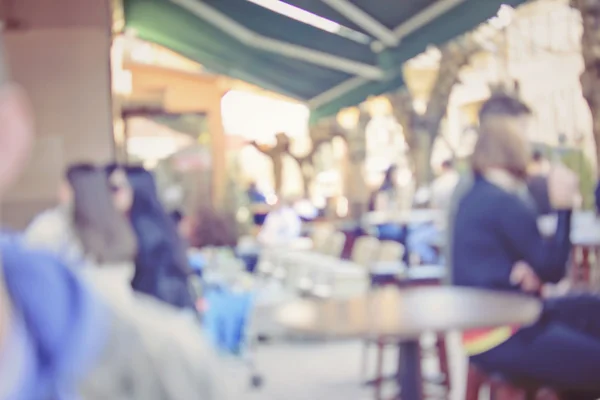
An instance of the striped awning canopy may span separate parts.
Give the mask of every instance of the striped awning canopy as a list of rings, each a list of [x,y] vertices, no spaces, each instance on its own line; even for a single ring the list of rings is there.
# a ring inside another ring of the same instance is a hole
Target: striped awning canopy
[[[378,95],[404,86],[401,64],[422,52],[430,45],[440,45],[470,30],[495,15],[502,4],[516,6],[525,0],[284,0],[146,0],[124,0],[126,24],[128,28],[133,28],[140,38],[162,45],[202,64],[211,71],[243,80],[305,102],[310,106],[312,121],[335,114],[342,108],[358,104],[371,95]]]

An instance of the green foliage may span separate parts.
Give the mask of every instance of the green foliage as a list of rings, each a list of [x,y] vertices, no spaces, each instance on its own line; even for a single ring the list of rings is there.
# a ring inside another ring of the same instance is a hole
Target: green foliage
[[[562,157],[562,162],[579,176],[580,182],[580,189],[583,199],[583,205],[584,209],[593,209],[595,204],[594,193],[596,182],[595,175],[591,164],[589,160],[581,150],[572,150],[566,152]]]

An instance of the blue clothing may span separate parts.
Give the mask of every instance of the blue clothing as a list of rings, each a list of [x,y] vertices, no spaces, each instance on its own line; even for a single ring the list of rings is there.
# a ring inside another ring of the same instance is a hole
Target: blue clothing
[[[391,223],[386,223],[377,226],[377,236],[379,240],[388,240],[397,241],[404,244],[406,240],[407,231],[406,227],[399,224]]]
[[[18,241],[8,238],[2,238],[0,245],[3,272],[15,319],[6,344],[10,350],[1,349],[1,363],[10,363],[9,358],[17,358],[23,361],[20,380],[21,387],[13,388],[18,395],[9,399],[17,400],[44,400],[48,399],[65,400],[77,399],[76,390],[79,383],[90,371],[107,343],[109,324],[109,310],[73,273],[50,254],[34,252],[24,248]],[[0,382],[7,370],[0,365]]]
[[[35,347],[32,343],[24,323],[22,316],[15,313],[11,317],[11,324],[4,340],[4,344],[0,356],[0,399],[27,399],[32,398],[35,384],[32,380],[35,375],[34,363],[35,357]]]
[[[571,247],[569,235],[570,231],[571,211],[559,211],[556,235],[550,239],[543,238],[538,230],[536,211],[519,197],[500,188],[481,177],[477,177],[472,188],[462,199],[455,220],[452,243],[453,281],[455,285],[479,287],[493,289],[518,291],[520,289],[510,283],[510,274],[515,262],[526,261],[544,282],[558,282],[564,277]]]
[[[437,251],[432,244],[442,234],[436,225],[432,223],[425,223],[423,224],[416,224],[409,226],[409,231],[406,242],[406,247],[409,253],[418,255],[422,263],[430,265],[440,263],[440,257]]]
[[[250,202],[256,204],[266,204],[267,201],[266,196],[264,196],[261,192],[256,189],[248,189],[247,193],[249,198]]]
[[[244,343],[245,333],[253,303],[253,297],[251,293],[247,292],[239,292],[223,287],[215,287],[208,289],[205,298],[207,308],[203,318],[203,325],[214,346],[222,351],[232,354],[239,354]]]
[[[557,282],[564,276],[570,251],[570,211],[559,211],[557,230],[553,238],[546,240],[542,238],[538,230],[535,210],[519,197],[500,188],[481,177],[476,177],[474,184],[461,200],[454,224],[452,244],[452,264],[453,284],[458,285],[510,291],[519,291],[518,287],[512,285],[509,278],[513,265],[518,261],[526,261],[544,282]],[[499,373],[513,380],[546,385],[568,393],[568,399],[594,399],[600,397],[600,382],[597,378],[597,372],[600,368],[600,323],[597,316],[600,311],[600,298],[593,295],[561,297],[544,301],[544,311],[540,319],[532,326],[523,328],[505,342],[487,352],[471,357],[472,361],[490,373]]]

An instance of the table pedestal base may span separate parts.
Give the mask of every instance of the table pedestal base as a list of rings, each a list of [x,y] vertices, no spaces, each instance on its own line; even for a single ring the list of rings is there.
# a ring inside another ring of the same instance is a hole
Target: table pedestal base
[[[401,392],[399,398],[402,400],[421,400],[423,397],[423,387],[421,365],[420,344],[418,340],[416,341],[404,341],[400,343],[399,364],[399,374],[398,378],[399,387]]]

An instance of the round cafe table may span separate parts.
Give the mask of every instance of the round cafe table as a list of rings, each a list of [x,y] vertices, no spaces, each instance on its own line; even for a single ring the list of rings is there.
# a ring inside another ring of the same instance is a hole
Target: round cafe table
[[[366,213],[363,217],[362,224],[365,227],[375,226],[387,223],[393,223],[401,225],[418,224],[431,222],[435,222],[444,218],[444,214],[441,210],[427,209],[414,209],[410,210],[407,210],[395,212],[388,212],[374,211]]]
[[[526,325],[535,322],[541,313],[542,305],[538,299],[524,295],[476,289],[453,287],[429,287],[402,289],[387,287],[356,298],[341,300],[299,300],[283,306],[276,313],[277,320],[285,327],[296,332],[309,335],[343,338],[359,338],[375,334],[400,338],[400,371],[398,379],[401,390],[401,398],[405,400],[422,400],[422,381],[420,365],[419,337],[426,332],[443,333],[453,330],[465,330],[517,324]]]

